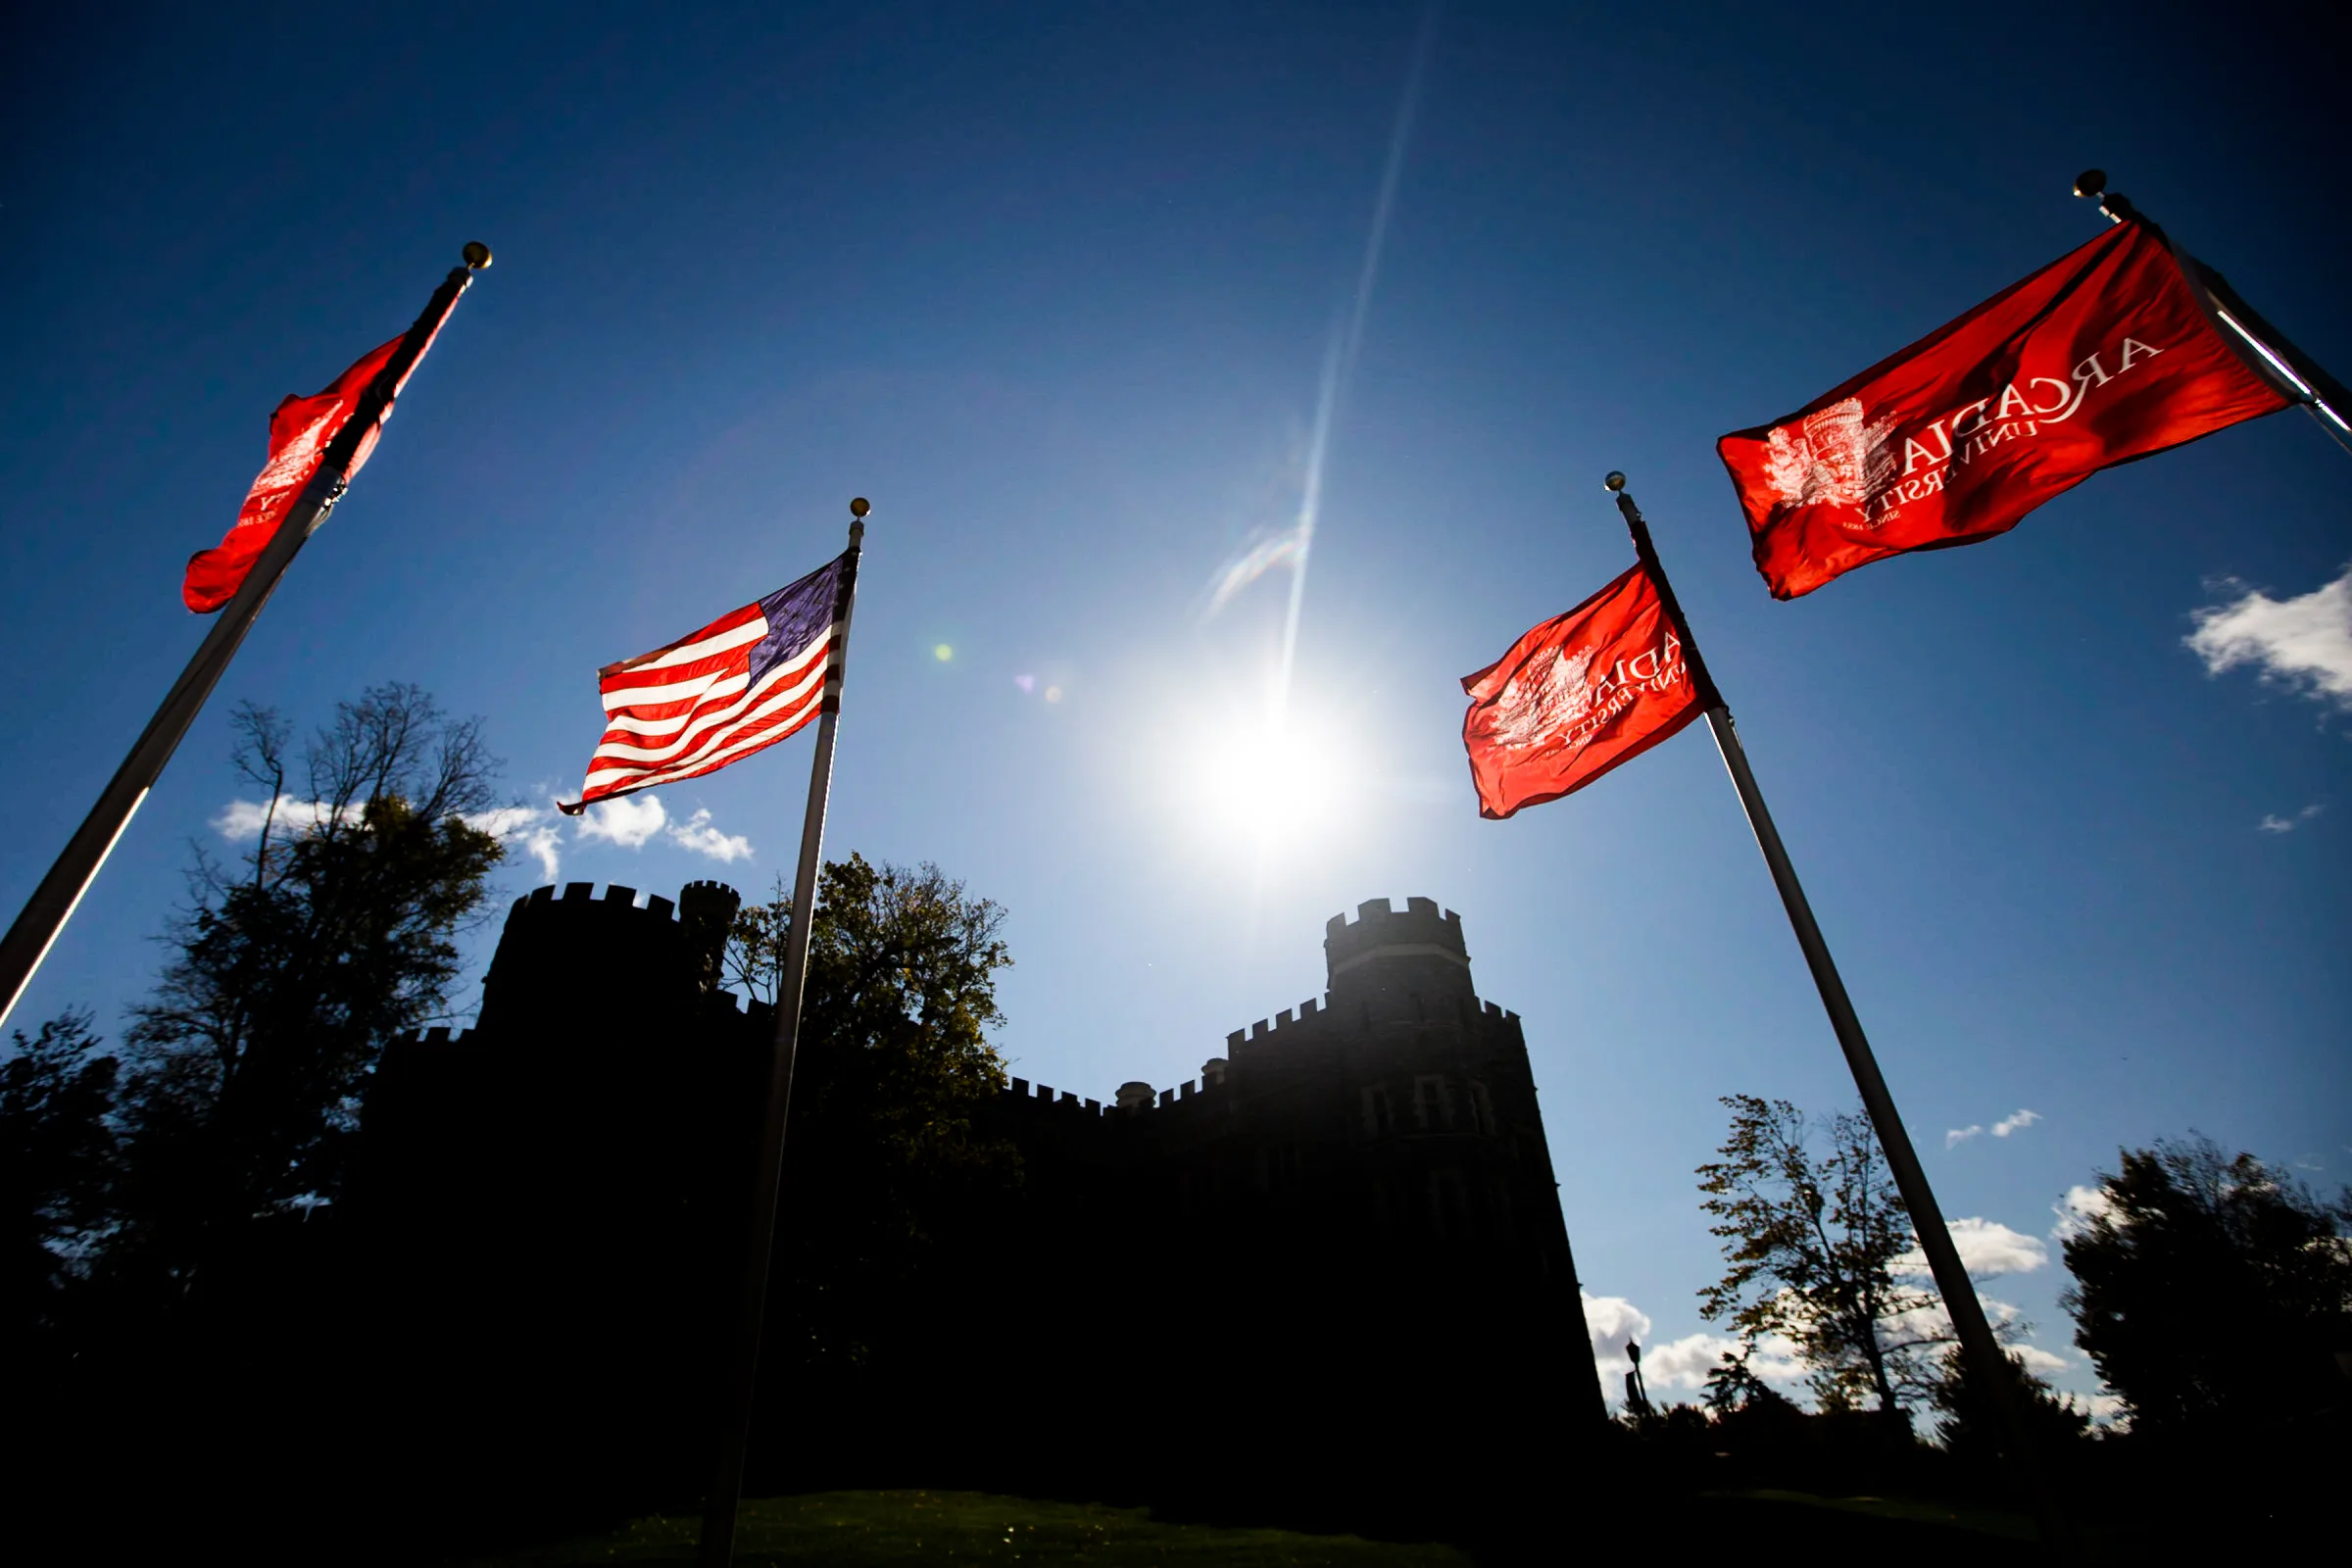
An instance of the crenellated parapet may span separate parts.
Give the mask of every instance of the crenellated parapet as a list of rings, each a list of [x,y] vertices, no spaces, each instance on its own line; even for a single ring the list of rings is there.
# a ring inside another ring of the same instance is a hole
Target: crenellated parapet
[[[683,892],[688,918],[681,920],[674,901],[656,894],[640,906],[636,889],[612,883],[597,898],[594,884],[579,881],[563,887],[544,886],[514,902],[484,985],[481,1027],[620,1012],[642,1015],[665,1005],[690,1006],[695,997],[710,990],[739,898],[720,883],[692,884]]]
[[[1469,961],[1460,916],[1425,897],[1410,897],[1403,911],[1394,909],[1389,899],[1370,900],[1360,905],[1353,922],[1343,912],[1327,921],[1326,950],[1328,975],[1335,983],[1340,976],[1380,956],[1427,956],[1449,960],[1467,969]]]
[[[1189,1080],[1168,1090],[1158,1090],[1149,1083],[1136,1080],[1122,1085],[1109,1104],[1017,1077],[1008,1077],[1000,1089],[1001,1102],[1027,1111],[1069,1117],[1107,1120],[1140,1115],[1214,1096],[1223,1086],[1223,1058],[1211,1058],[1200,1081]]]

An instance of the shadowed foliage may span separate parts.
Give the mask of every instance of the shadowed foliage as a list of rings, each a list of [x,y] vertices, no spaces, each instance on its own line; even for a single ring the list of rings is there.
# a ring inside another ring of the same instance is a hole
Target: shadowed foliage
[[[1812,1389],[1825,1409],[1846,1409],[1871,1399],[1895,1430],[1908,1433],[1908,1408],[1933,1396],[1944,1373],[1940,1352],[1953,1339],[1936,1293],[1900,1283],[1892,1265],[1915,1245],[1909,1217],[1866,1116],[1855,1112],[1811,1119],[1788,1102],[1737,1094],[1722,1100],[1734,1115],[1719,1160],[1698,1168],[1703,1210],[1713,1217],[1729,1267],[1723,1279],[1699,1293],[1704,1315],[1731,1324],[1740,1343],[1738,1371],[1727,1372],[1709,1402],[1737,1407],[1753,1399],[1756,1381],[1746,1367],[1762,1341],[1785,1338],[1809,1369]]]
[[[343,704],[303,750],[300,791],[289,789],[289,726],[270,710],[240,709],[235,765],[270,795],[254,848],[232,868],[200,852],[189,877],[192,899],[164,939],[172,956],[128,1032],[123,1231],[109,1255],[116,1269],[172,1299],[187,1295],[207,1258],[237,1248],[252,1224],[332,1199],[339,1185],[363,1084],[385,1041],[439,1014],[460,970],[454,935],[476,912],[502,849],[496,837],[465,820],[491,808],[493,769],[475,720],[451,720],[416,687],[384,685]]]
[[[50,1325],[59,1292],[81,1269],[84,1253],[110,1211],[116,1140],[110,1121],[118,1086],[119,1062],[102,1054],[88,1013],[69,1011],[43,1023],[29,1040],[21,1030],[13,1032],[11,1055],[0,1061],[0,1212],[8,1228],[4,1281],[7,1333],[25,1334]]]
[[[2101,1205],[2063,1247],[2075,1282],[2061,1299],[2077,1321],[2076,1340],[2130,1409],[2134,1434],[2155,1438],[2197,1430],[2288,1430],[2348,1411],[2342,1359],[2352,1348],[2352,1190],[2328,1202],[2248,1152],[2229,1157],[2213,1140],[2193,1135],[2185,1142],[2160,1141],[2151,1149],[2122,1151],[2120,1170],[2100,1177]]]

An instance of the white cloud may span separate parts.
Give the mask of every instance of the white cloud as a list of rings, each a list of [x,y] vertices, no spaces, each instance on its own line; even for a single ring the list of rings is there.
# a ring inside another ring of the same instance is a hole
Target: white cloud
[[[554,825],[539,825],[521,829],[513,835],[514,841],[524,852],[537,858],[544,881],[551,884],[558,880],[561,864],[558,834]]]
[[[1620,1374],[1632,1365],[1623,1353],[1624,1342],[1629,1338],[1644,1342],[1652,1329],[1652,1320],[1622,1297],[1594,1297],[1580,1289],[1583,1310],[1593,1354],[1605,1377],[1612,1370]]]
[[[2118,1430],[2127,1430],[2130,1425],[2130,1410],[2121,1396],[2103,1388],[2100,1392],[2091,1395],[2086,1402],[2095,1423]]]
[[[2256,826],[2258,831],[2275,834],[2282,834],[2294,831],[2297,826],[2321,814],[2325,808],[2319,802],[2305,807],[2292,817],[2280,817],[2274,813],[2267,813]]]
[[[2041,1241],[1981,1216],[1952,1219],[1946,1225],[1964,1266],[1974,1279],[2034,1271],[2048,1263],[2048,1250]],[[1896,1272],[1915,1277],[1928,1277],[1932,1273],[1923,1250],[1916,1245],[1890,1264]]]
[[[237,800],[227,803],[209,822],[229,843],[240,843],[258,838],[267,819],[273,838],[282,833],[312,829],[326,819],[330,811],[326,803],[279,800],[272,815],[268,802]],[[547,880],[554,881],[559,871],[558,836],[547,809],[523,806],[512,806],[466,815],[461,820],[536,858]],[[340,815],[345,822],[357,822],[364,814],[364,805],[345,806]]]
[[[554,883],[560,872],[559,837],[550,811],[546,808],[512,805],[464,817],[465,822],[480,831],[486,832],[537,858],[545,881]]]
[[[2019,1344],[2005,1348],[2009,1353],[2021,1360],[2029,1372],[2046,1376],[2066,1370],[2073,1364],[2062,1356],[2029,1344]]]
[[[272,835],[287,831],[301,831],[318,826],[328,818],[331,808],[323,802],[279,799],[272,814],[270,803],[240,800],[229,801],[208,823],[230,844],[258,838],[269,821]],[[356,804],[344,807],[339,815],[344,822],[357,822],[364,813],[364,808]]]
[[[1701,1332],[1662,1344],[1650,1343],[1653,1321],[1623,1297],[1594,1297],[1580,1291],[1594,1361],[1611,1404],[1620,1399],[1624,1375],[1633,1366],[1623,1348],[1629,1338],[1642,1344],[1642,1370],[1654,1398],[1671,1390],[1701,1391],[1715,1368],[1740,1348],[1737,1340]],[[1776,1334],[1761,1341],[1749,1366],[1765,1381],[1795,1386],[1806,1376],[1791,1342]]]
[[[2041,1119],[2040,1113],[2022,1107],[2021,1109],[1995,1123],[1991,1129],[1992,1137],[2006,1138],[2016,1131],[2029,1126]]]
[[[522,806],[510,806],[468,815],[462,818],[468,826],[502,839],[545,818],[548,813],[541,808]]]
[[[2087,1231],[2092,1219],[2114,1213],[2114,1204],[2102,1186],[2071,1186],[2062,1200],[2051,1206],[2058,1219],[2050,1234],[2051,1239],[2062,1243]]]
[[[2229,585],[2244,590],[2229,603],[2202,608],[2192,612],[2195,628],[2184,642],[2214,675],[2243,664],[2256,664],[2264,678],[2352,711],[2352,565],[2337,578],[2305,595],[2280,601],[2237,583]]]
[[[667,822],[666,811],[658,796],[647,794],[616,798],[597,803],[576,822],[576,835],[582,842],[607,842],[623,849],[638,850],[660,833]]]
[[[1966,1128],[1946,1130],[1946,1145],[1947,1151],[1968,1140],[1979,1136],[1984,1130],[1981,1124],[1972,1124]]]
[[[710,810],[698,808],[685,823],[672,825],[666,829],[667,835],[689,851],[725,862],[750,858],[754,852],[746,836],[725,834],[712,827]]]
[[[727,863],[751,858],[755,852],[747,837],[718,831],[708,808],[698,808],[685,822],[672,822],[659,797],[649,792],[596,803],[577,822],[576,833],[581,841],[610,843],[621,849],[637,850],[661,836],[689,852]]]

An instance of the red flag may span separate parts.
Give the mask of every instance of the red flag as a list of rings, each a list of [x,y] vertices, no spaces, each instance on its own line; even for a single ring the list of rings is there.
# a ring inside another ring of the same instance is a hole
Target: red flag
[[[2108,466],[2142,457],[2288,406],[2294,399],[2258,369],[2212,320],[2211,305],[2157,230],[2133,220],[2117,226],[1773,425],[1728,434],[1718,444],[1752,530],[1754,559],[1776,599],[1796,598],[1858,566],[1889,555],[1976,542],[2008,530],[2035,507]]]
[[[236,520],[220,546],[190,558],[183,582],[183,600],[191,611],[203,614],[219,611],[232,599],[287,513],[317,473],[330,444],[355,412],[366,391],[392,359],[404,339],[397,338],[365,355],[323,391],[311,397],[286,396],[271,416],[270,458],[250,489]],[[367,461],[392,409],[388,399],[373,428],[365,433],[343,476],[355,475]]]
[[[1587,601],[1524,634],[1502,660],[1462,681],[1472,699],[1462,736],[1484,817],[1505,819],[1522,808],[1566,796],[1676,733],[1703,711],[1677,635],[1649,573],[1638,564]]]

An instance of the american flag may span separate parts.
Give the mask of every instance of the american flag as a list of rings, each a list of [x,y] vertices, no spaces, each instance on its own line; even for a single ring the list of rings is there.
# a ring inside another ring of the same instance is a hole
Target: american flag
[[[819,712],[833,650],[847,614],[855,574],[854,552],[663,648],[603,667],[598,678],[608,725],[588,767],[581,801],[558,806],[575,815],[594,802],[710,773],[794,734]]]

